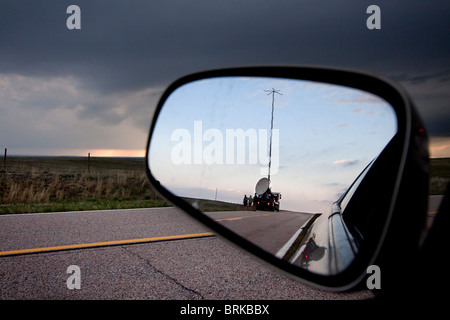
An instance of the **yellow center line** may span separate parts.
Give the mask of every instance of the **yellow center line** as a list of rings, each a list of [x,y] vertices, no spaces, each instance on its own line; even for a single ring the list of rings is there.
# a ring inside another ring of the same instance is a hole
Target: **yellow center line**
[[[0,256],[5,256],[45,252],[78,249],[97,247],[109,246],[131,244],[146,243],[151,242],[164,241],[186,239],[206,237],[214,236],[214,234],[210,232],[205,233],[187,234],[181,235],[177,235],[156,237],[148,238],[136,239],[122,240],[103,242],[89,243],[57,246],[37,248],[15,250],[5,251],[0,252]]]
[[[47,252],[88,248],[110,246],[119,245],[134,244],[154,242],[175,240],[195,238],[207,237],[214,236],[215,233],[207,232],[205,233],[187,234],[146,238],[122,240],[102,242],[90,243],[55,246],[38,248],[24,249],[4,251],[0,251],[0,256],[6,256],[26,254]],[[226,221],[237,220],[261,216],[268,216],[273,214],[260,214],[262,215],[248,216],[229,218],[219,219],[214,221]],[[428,212],[428,214],[435,214],[438,212]]]

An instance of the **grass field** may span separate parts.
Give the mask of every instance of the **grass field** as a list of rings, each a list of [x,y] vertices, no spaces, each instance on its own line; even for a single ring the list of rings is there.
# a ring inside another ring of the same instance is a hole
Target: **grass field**
[[[167,206],[168,204],[156,194],[149,184],[145,175],[143,158],[91,158],[88,163],[88,157],[8,157],[5,164],[1,163],[0,176],[0,214],[38,212],[51,212],[89,210],[138,208]],[[431,159],[430,195],[443,194],[450,177],[450,157],[440,159]],[[205,211],[218,210],[237,210],[236,205],[216,202],[207,200],[200,203],[200,209]]]
[[[89,162],[87,158],[77,157],[8,157],[6,163],[0,172],[0,214],[35,212],[49,212],[108,209],[117,209],[166,206],[166,202],[161,199],[150,186],[147,180],[144,169],[144,159],[98,158],[91,158]]]
[[[201,211],[205,212],[224,211],[232,211],[245,210],[249,208],[247,207],[246,209],[243,205],[239,204],[220,201],[211,200],[203,199],[183,198],[184,200],[193,206]]]
[[[446,186],[450,180],[450,158],[438,158],[434,159],[431,159],[430,164],[430,195],[440,195],[445,193]]]

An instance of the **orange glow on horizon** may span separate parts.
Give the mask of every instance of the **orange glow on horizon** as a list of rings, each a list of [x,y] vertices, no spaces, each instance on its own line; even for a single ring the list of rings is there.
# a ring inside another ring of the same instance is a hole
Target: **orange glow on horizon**
[[[429,140],[429,148],[430,158],[445,158],[450,157],[450,138],[448,137],[431,137]]]
[[[41,149],[15,148],[8,148],[8,155],[14,156],[40,156],[61,157],[59,156],[87,157],[89,153],[91,157],[145,157],[145,153],[146,153],[144,149],[67,149],[53,148],[49,149],[45,148]]]
[[[90,157],[136,157],[141,158],[146,156],[146,149],[73,149],[53,148],[49,149],[45,148],[34,149],[26,148],[8,148],[8,155],[25,156],[64,156],[87,157],[90,152]],[[430,158],[450,158],[450,137],[429,137],[429,152]],[[336,163],[348,161],[350,160],[339,160],[341,161],[336,161]]]
[[[139,149],[135,150],[115,149],[95,149],[91,151],[89,151],[91,157],[145,157],[145,150]]]

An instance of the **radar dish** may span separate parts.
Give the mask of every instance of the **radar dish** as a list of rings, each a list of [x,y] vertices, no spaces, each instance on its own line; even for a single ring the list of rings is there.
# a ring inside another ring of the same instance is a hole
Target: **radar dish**
[[[259,195],[264,194],[262,193],[266,192],[269,187],[269,183],[270,185],[268,178],[261,178],[257,183],[255,188],[255,192]]]

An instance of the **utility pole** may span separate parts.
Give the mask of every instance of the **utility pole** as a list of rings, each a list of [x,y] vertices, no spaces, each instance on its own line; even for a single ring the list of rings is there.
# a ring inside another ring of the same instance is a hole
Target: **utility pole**
[[[264,90],[264,91],[269,93],[266,95],[272,95],[272,104],[271,123],[270,143],[269,154],[269,163],[268,174],[269,186],[270,184],[270,176],[271,164],[272,144],[273,123],[274,108],[275,94],[283,95],[280,92],[280,90],[276,90],[273,88],[270,90]]]

